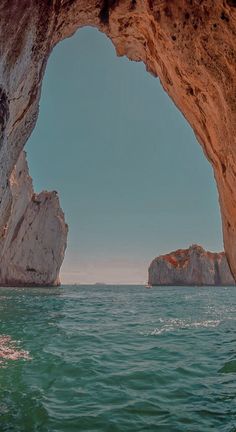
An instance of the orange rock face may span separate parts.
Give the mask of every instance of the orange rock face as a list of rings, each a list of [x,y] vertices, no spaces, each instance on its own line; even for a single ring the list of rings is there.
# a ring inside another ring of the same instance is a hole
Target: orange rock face
[[[199,245],[193,245],[188,249],[180,249],[165,255],[162,255],[154,259],[150,265],[148,272],[148,283],[155,286],[162,285],[162,286],[169,285],[204,286],[208,285],[213,286],[222,286],[235,285],[234,279],[229,268],[225,253],[224,252],[214,253],[206,251]]]
[[[95,26],[110,37],[116,48],[118,56],[125,55],[132,60],[145,62],[148,71],[159,78],[164,88],[187,119],[212,166],[217,184],[222,217],[225,249],[232,271],[236,277],[236,103],[236,47],[235,43],[236,25],[236,0],[49,0],[2,0],[0,7],[0,33],[1,45],[0,68],[0,195],[0,223],[2,230],[8,220],[12,200],[8,185],[9,178],[21,151],[36,122],[41,85],[46,64],[49,55],[55,44],[64,38],[70,36],[80,27],[87,25]]]

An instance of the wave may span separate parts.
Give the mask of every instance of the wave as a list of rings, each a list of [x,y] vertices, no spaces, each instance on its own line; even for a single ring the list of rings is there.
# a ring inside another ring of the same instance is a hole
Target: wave
[[[163,333],[172,332],[177,330],[190,329],[212,328],[218,327],[220,325],[221,321],[222,320],[208,320],[189,322],[179,319],[173,319],[165,320],[161,319],[159,320],[162,324],[163,323],[162,327],[153,329],[154,330],[149,331],[147,335],[157,336]]]

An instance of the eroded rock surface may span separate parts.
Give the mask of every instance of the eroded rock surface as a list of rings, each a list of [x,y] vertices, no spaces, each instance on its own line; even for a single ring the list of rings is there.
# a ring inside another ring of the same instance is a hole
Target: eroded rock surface
[[[154,259],[151,264],[148,271],[148,280],[150,285],[175,285],[200,286],[211,285],[222,286],[235,285],[234,279],[229,268],[226,256],[224,252],[214,253],[204,250],[200,245],[193,245],[188,249],[180,249],[165,255],[162,255]]]
[[[79,28],[86,25],[94,26],[108,35],[114,44],[118,55],[125,55],[132,60],[145,62],[148,71],[159,78],[164,88],[182,112],[192,127],[206,155],[212,166],[217,184],[222,217],[225,250],[233,273],[236,278],[236,82],[235,78],[236,62],[236,1],[230,0],[2,0],[0,6],[0,198],[0,235],[8,221],[11,214],[12,195],[9,186],[9,178],[27,139],[32,131],[37,118],[41,85],[46,64],[49,55],[55,44],[64,38],[70,36]]]
[[[58,197],[56,192],[48,192],[44,191],[39,194],[35,194],[33,189],[31,176],[29,176],[25,153],[22,152],[10,178],[9,185],[9,189],[12,195],[10,214],[8,221],[3,230],[0,246],[1,246],[0,263],[0,285],[15,285],[20,286],[57,285],[60,283],[59,278],[59,272],[64,256],[67,237],[67,226],[64,219],[64,215],[60,207]]]

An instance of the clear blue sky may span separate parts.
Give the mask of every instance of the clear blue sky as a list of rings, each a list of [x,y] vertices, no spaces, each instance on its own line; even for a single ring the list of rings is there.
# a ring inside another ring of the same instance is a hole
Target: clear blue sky
[[[217,192],[211,168],[186,121],[163,90],[158,80],[147,73],[143,64],[131,62],[124,58],[117,58],[113,47],[108,38],[94,29],[84,28],[55,48],[49,60],[43,85],[38,123],[27,145],[28,160],[36,191],[47,190],[58,190],[69,227],[69,238],[66,256],[61,273],[61,279],[65,282],[94,282],[99,281],[123,283],[142,282],[146,280],[148,264],[157,255],[198,242],[210,250],[222,250],[222,237]]]

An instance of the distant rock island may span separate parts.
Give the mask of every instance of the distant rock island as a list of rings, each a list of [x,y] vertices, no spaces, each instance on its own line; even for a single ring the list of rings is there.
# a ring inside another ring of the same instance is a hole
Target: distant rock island
[[[232,275],[224,252],[214,253],[205,250],[200,245],[193,245],[186,249],[179,249],[168,254],[157,257],[153,260],[149,267],[148,274],[148,284],[152,286],[165,285],[184,285],[201,286],[205,285],[212,286],[219,286],[236,285]]]

